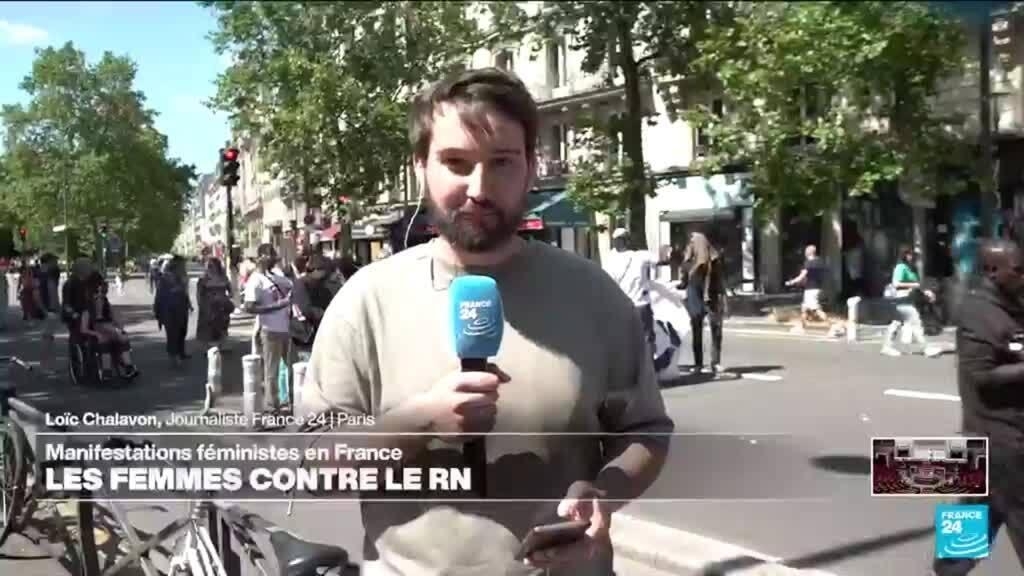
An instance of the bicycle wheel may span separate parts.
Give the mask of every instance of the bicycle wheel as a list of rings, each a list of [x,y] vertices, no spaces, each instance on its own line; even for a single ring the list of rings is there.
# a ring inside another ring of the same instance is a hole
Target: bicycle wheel
[[[27,442],[24,432],[16,422],[8,418],[0,421],[0,517],[0,546],[2,546],[11,533],[18,528],[25,496],[25,482],[27,471],[25,460],[25,449]]]

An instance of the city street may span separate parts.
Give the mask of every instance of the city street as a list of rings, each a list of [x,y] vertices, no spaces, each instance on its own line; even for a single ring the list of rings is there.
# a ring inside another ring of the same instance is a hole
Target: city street
[[[625,508],[629,515],[744,548],[794,567],[824,570],[840,576],[926,574],[933,544],[933,498],[870,498],[869,441],[872,436],[939,436],[957,433],[960,405],[954,398],[920,399],[914,393],[956,395],[953,355],[930,360],[921,356],[881,357],[877,342],[853,344],[777,331],[726,328],[724,362],[727,373],[717,377],[688,377],[664,387],[664,396],[678,431],[668,466],[646,498]],[[164,413],[199,409],[206,375],[205,352],[194,348],[190,365],[174,371],[163,356],[163,340],[149,314],[149,292],[142,280],[131,280],[123,297],[113,297],[120,313],[126,316],[143,376],[135,388],[124,391],[72,389],[63,372],[34,378],[18,394],[43,410]],[[359,558],[362,533],[355,504],[297,503],[290,518],[285,503],[249,503],[245,507],[308,538],[339,544]],[[39,550],[17,536],[3,550],[0,572],[36,576],[55,574],[56,564],[47,560],[14,560],[9,557],[39,555]],[[238,321],[232,328],[234,351],[225,357],[226,408],[238,407],[240,357],[246,350],[251,321]],[[1,351],[40,360],[34,332],[22,332],[17,317],[0,337]],[[994,545],[994,555],[974,573],[991,576],[1021,573],[1009,542],[1003,534]],[[184,504],[170,504],[168,514],[142,507],[132,515],[143,528],[151,529],[182,512]],[[722,573],[758,562],[753,558],[738,557],[718,567]],[[55,355],[46,366],[63,368],[66,344],[59,336]],[[622,575],[645,573],[621,568]],[[691,356],[684,350],[684,365]]]

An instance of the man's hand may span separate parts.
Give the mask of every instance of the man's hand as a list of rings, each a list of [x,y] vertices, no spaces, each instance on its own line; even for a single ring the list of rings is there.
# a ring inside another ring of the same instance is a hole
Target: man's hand
[[[421,409],[425,410],[428,418],[430,431],[441,434],[476,434],[488,432],[493,428],[497,411],[498,389],[500,385],[509,381],[510,377],[493,364],[488,364],[488,372],[454,372],[444,377],[419,399]],[[469,440],[471,437],[459,437],[458,440]]]
[[[562,546],[558,546],[537,551],[525,560],[528,565],[539,568],[547,568],[559,565],[573,564],[590,559],[603,547],[610,547],[610,511],[601,499],[605,497],[605,493],[594,486],[591,482],[577,481],[570,486],[565,497],[558,505],[557,512],[560,517],[570,520],[587,520],[591,523],[584,538],[576,542]]]

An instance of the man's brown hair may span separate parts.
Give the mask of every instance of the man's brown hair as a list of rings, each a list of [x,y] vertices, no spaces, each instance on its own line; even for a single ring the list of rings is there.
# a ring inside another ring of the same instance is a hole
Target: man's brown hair
[[[428,87],[414,98],[411,109],[409,134],[415,161],[423,161],[427,157],[432,136],[434,113],[441,104],[451,104],[455,106],[461,119],[474,131],[487,132],[487,124],[482,119],[488,110],[496,111],[520,123],[524,131],[526,156],[528,161],[534,161],[539,120],[536,102],[524,84],[512,74],[497,68],[484,68],[457,73]]]

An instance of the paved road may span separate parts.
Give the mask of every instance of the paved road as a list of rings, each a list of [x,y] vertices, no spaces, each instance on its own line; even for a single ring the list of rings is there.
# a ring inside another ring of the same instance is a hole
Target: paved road
[[[666,470],[647,496],[674,501],[637,502],[626,509],[634,515],[741,546],[798,566],[827,569],[841,576],[925,574],[933,543],[931,512],[936,500],[869,498],[868,465],[869,437],[892,435],[943,435],[956,433],[960,406],[955,402],[911,399],[883,394],[888,388],[955,394],[952,356],[931,360],[920,357],[891,358],[879,356],[876,343],[852,344],[764,331],[727,330],[725,367],[741,376],[685,381],[664,387],[665,399],[680,432]],[[36,379],[26,392],[31,401],[45,409],[162,412],[198,409],[206,367],[200,353],[190,365],[177,372],[163,358],[162,341],[148,317],[148,292],[143,281],[131,280],[118,309],[134,321],[131,330],[144,376],[137,388],[140,393],[71,389],[61,375]],[[362,530],[354,504],[299,503],[290,518],[281,503],[251,503],[246,506],[309,538],[343,545],[358,557]],[[993,576],[1021,573],[1007,540],[1001,535],[992,558],[975,573]],[[38,358],[31,335],[16,328],[0,336],[1,349]],[[41,561],[0,560],[0,573],[15,568],[21,576],[55,574],[54,565]],[[144,528],[167,520],[171,516],[141,509],[133,515]],[[248,325],[242,321],[232,330],[237,349],[244,351]],[[10,543],[2,552],[25,554],[33,549],[23,541]],[[50,364],[62,367],[63,345]],[[240,381],[229,372],[225,382]]]
[[[701,499],[669,504],[642,501],[628,507],[633,514],[742,546],[769,556],[786,559],[792,566],[825,569],[843,576],[925,574],[932,549],[932,511],[937,499],[877,499],[869,497],[869,441],[872,436],[943,436],[957,433],[960,403],[885,395],[892,389],[956,395],[953,355],[930,360],[920,356],[895,358],[880,356],[877,343],[850,345],[789,337],[745,336],[735,332],[727,335],[726,369],[757,372],[754,377],[690,383],[665,389],[665,397],[680,432],[733,434],[726,438],[678,437],[666,472],[652,490],[653,495]],[[1022,573],[1005,534],[1000,536],[992,558],[974,573],[995,576]]]

